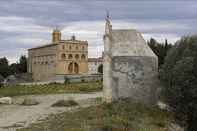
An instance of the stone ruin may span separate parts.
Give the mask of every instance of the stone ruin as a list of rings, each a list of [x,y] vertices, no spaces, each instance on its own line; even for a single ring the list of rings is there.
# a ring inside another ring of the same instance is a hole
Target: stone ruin
[[[130,98],[138,102],[141,102],[147,104],[156,103],[157,99],[157,95],[156,95],[158,84],[158,80],[157,76],[158,72],[158,58],[149,47],[146,43],[141,34],[141,33],[133,29],[126,30],[120,29],[112,29],[112,26],[110,22],[109,17],[107,17],[106,20],[104,39],[104,55],[103,78],[103,82],[104,90],[103,88],[104,97],[104,101],[111,102],[120,98]]]

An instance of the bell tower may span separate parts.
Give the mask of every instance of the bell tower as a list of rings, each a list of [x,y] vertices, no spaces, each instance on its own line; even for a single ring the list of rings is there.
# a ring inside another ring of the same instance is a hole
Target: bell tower
[[[59,42],[61,39],[61,32],[57,27],[53,30],[52,37],[52,42],[55,43]]]

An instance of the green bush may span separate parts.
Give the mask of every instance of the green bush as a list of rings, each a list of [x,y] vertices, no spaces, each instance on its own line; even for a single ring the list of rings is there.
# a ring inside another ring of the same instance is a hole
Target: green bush
[[[163,92],[166,99],[166,100],[173,109],[178,120],[183,121],[185,122],[181,123],[186,125],[188,131],[196,131],[197,129],[197,124],[196,126],[197,120],[197,36],[192,36],[190,37],[185,37],[180,40],[168,53],[164,64],[160,73],[160,77],[161,79],[165,85]]]

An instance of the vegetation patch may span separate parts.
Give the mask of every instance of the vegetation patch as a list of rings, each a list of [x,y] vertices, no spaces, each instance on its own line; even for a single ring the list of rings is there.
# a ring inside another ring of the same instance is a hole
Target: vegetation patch
[[[165,87],[162,91],[165,99],[164,99],[173,110],[179,123],[187,128],[187,131],[197,131],[197,124],[196,126],[197,120],[197,36],[187,36],[189,37],[184,37],[179,41],[175,44],[175,45],[168,53],[165,59],[165,62],[160,71],[160,78],[162,81]]]
[[[78,104],[76,101],[72,100],[60,100],[58,101],[53,104],[52,103],[52,107],[64,107],[77,106]]]
[[[90,107],[77,110],[77,111],[61,113],[62,114],[52,114],[44,121],[30,125],[30,127],[17,130],[20,131],[41,131],[45,130],[56,131],[93,131],[97,130],[102,131],[109,131],[107,130],[114,131],[162,131],[167,130],[167,126],[174,120],[171,113],[161,110],[156,107],[148,107],[142,104],[132,102],[131,100],[122,100],[109,104],[104,103],[104,104],[97,106]]]
[[[0,96],[15,96],[24,95],[41,94],[49,94],[66,93],[83,93],[92,92],[101,91],[102,89],[102,82],[87,82],[85,83],[71,83],[63,84],[53,83],[45,85],[15,85],[5,86],[0,88]]]

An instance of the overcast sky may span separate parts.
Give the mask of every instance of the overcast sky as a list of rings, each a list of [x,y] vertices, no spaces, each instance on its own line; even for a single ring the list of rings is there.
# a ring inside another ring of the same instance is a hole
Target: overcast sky
[[[102,38],[104,29],[106,10],[110,12],[113,28],[133,28],[142,32],[145,39],[147,40],[151,37],[155,38],[159,41],[164,41],[166,37],[170,42],[174,42],[184,35],[188,35],[197,33],[197,0],[0,0],[0,57],[7,57],[10,62],[16,62],[20,55],[27,54],[27,49],[30,48],[48,43],[51,41],[51,31],[55,26],[59,26],[62,30],[62,37],[65,39],[69,39],[72,34],[75,34],[77,39],[84,40],[88,40],[89,44],[89,57],[95,57],[100,56],[103,49],[103,45]]]

